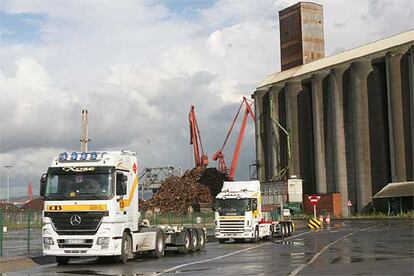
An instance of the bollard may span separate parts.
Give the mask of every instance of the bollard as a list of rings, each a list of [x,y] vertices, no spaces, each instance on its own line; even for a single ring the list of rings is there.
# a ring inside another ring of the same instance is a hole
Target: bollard
[[[319,215],[319,221],[322,229],[323,229],[324,221],[323,215]]]
[[[329,212],[326,216],[325,220],[326,222],[326,226],[327,230],[330,230],[330,216]]]

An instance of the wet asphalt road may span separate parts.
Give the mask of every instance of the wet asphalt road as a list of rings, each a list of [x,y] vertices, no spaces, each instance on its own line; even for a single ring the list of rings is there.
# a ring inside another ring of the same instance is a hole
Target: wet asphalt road
[[[323,230],[315,232],[298,231],[291,237],[283,240],[276,238],[271,242],[227,244],[209,243],[204,251],[186,255],[178,255],[171,251],[162,259],[139,258],[131,261],[126,265],[114,264],[99,264],[94,260],[76,260],[67,266],[45,265],[26,271],[11,273],[6,275],[145,275],[312,275],[414,275],[414,221],[405,221],[383,222],[362,221],[337,223],[329,230]]]

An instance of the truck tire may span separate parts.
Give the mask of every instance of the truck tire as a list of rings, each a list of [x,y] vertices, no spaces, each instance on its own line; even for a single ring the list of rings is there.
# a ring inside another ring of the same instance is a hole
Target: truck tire
[[[283,239],[286,235],[286,230],[285,225],[284,223],[280,223],[280,235]]]
[[[119,261],[124,264],[128,263],[128,259],[132,258],[132,240],[130,235],[126,232],[124,232],[122,237],[121,248],[121,254],[119,257]]]
[[[291,236],[293,232],[293,227],[292,223],[288,222],[287,226],[288,224],[288,236]]]
[[[289,233],[288,232],[288,225],[285,223],[283,223],[284,233],[283,237],[286,238],[284,237],[288,237]]]
[[[191,232],[191,240],[190,251],[192,252],[196,252],[198,250],[199,244],[198,234],[196,230],[197,229],[192,229]]]
[[[184,244],[176,247],[179,253],[186,254],[189,252],[191,244],[191,239],[190,235],[188,231],[185,231],[184,234]]]
[[[252,238],[252,242],[255,243],[257,243],[259,240],[259,231],[258,227],[256,227],[254,233],[254,237]]]
[[[56,261],[58,264],[59,265],[67,265],[69,263],[70,257],[62,256],[56,256]]]
[[[154,258],[160,258],[164,255],[165,249],[165,239],[163,234],[161,231],[157,231],[156,233],[155,244],[155,249],[151,251],[150,255]]]
[[[201,250],[205,248],[206,240],[205,233],[203,229],[201,229],[199,233],[200,234],[198,238],[199,238],[199,250]]]

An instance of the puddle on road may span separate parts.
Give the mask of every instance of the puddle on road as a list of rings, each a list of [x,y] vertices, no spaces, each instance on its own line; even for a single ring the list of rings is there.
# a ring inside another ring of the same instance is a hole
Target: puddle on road
[[[185,273],[193,273],[207,271],[212,269],[208,268],[193,268],[195,269],[191,269],[175,270],[167,272],[170,274]]]
[[[314,253],[308,252],[294,252],[290,253],[280,253],[279,256],[284,257],[298,258],[299,257],[303,258],[304,257],[307,255],[311,255]]]
[[[84,275],[89,275],[106,276],[113,276],[117,274],[104,274],[98,271],[88,270],[75,270],[71,271],[62,271],[56,272],[61,274],[65,273],[69,274]]]
[[[83,275],[87,275],[106,276],[121,276],[125,275],[132,276],[145,276],[154,275],[157,273],[155,272],[149,272],[137,273],[129,274],[131,273],[125,274],[118,274],[120,273],[113,274],[109,274],[101,273],[100,271],[86,270],[75,270],[71,271],[60,271],[56,273],[63,274],[68,274]]]
[[[357,256],[340,256],[335,258],[331,260],[330,264],[338,264],[357,263],[366,262],[379,261],[396,259],[407,258],[412,258],[414,254],[404,254],[394,255],[393,256],[391,252],[385,252],[381,255],[369,256],[365,257]],[[385,255],[388,253],[390,255]]]

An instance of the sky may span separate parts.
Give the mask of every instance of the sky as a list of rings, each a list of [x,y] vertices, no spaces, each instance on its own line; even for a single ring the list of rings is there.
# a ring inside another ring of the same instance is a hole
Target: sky
[[[297,2],[292,0],[149,0],[145,1],[125,0],[121,1],[99,0],[0,0],[0,198],[5,198],[7,171],[3,166],[11,164],[11,196],[25,195],[27,183],[32,182],[35,194],[38,194],[40,175],[46,171],[53,157],[61,152],[79,150],[81,109],[89,109],[90,150],[130,150],[138,152],[140,168],[171,165],[187,169],[193,166],[192,148],[189,143],[188,111],[194,104],[205,150],[210,157],[222,144],[228,127],[243,96],[250,97],[256,87],[268,74],[280,71],[278,11]],[[317,0],[324,5],[326,55],[330,55],[414,28],[414,8],[411,0]],[[237,179],[249,179],[248,167],[255,160],[253,123],[249,121],[243,145],[237,175]],[[230,164],[235,136],[225,150],[226,162]],[[216,165],[214,161],[210,161],[211,167]]]

